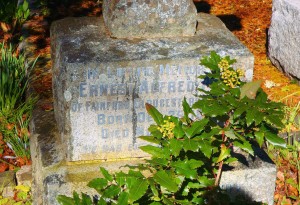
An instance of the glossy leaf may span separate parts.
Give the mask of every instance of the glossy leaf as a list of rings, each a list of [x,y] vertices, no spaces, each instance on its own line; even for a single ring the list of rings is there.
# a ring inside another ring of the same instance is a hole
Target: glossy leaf
[[[223,145],[221,147],[221,152],[217,160],[217,163],[222,161],[226,158],[230,156],[230,149]]]
[[[170,151],[176,158],[180,153],[180,152],[182,149],[182,141],[177,139],[174,139],[174,138],[170,140]]]
[[[156,123],[157,125],[161,125],[163,122],[163,116],[155,107],[150,104],[146,103],[145,106],[148,113],[153,119]]]
[[[121,190],[120,187],[119,187],[115,185],[112,185],[110,186],[104,191],[102,196],[105,198],[112,198],[116,196],[120,193]]]
[[[261,147],[264,141],[264,132],[260,131],[256,131],[255,133],[254,131],[254,135],[256,139],[256,140],[258,143],[260,147]]]
[[[60,204],[65,205],[75,205],[74,200],[73,198],[62,195],[58,195],[57,198],[57,200]]]
[[[241,88],[241,92],[240,99],[242,99],[246,96],[250,99],[255,99],[258,89],[259,89],[262,82],[260,79],[259,81],[255,81],[244,84]]]
[[[152,155],[154,157],[160,157],[164,154],[162,149],[160,147],[156,147],[151,145],[144,145],[146,146],[141,146],[140,149],[147,153]]]
[[[191,122],[189,116],[189,114],[193,114],[195,117],[195,114],[191,107],[190,106],[187,102],[185,96],[182,103],[182,106],[183,108],[185,121],[189,124]]]
[[[212,157],[211,156],[213,147],[212,146],[210,142],[205,140],[201,141],[199,141],[198,146],[199,144],[200,151],[208,158]]]
[[[265,137],[268,142],[275,146],[277,146],[281,147],[286,148],[286,144],[285,140],[281,138],[275,134],[271,133],[267,133],[266,135],[265,133]]]
[[[198,146],[198,142],[195,140],[191,139],[187,139],[182,142],[183,144],[183,149],[186,151],[194,151],[194,152],[198,151],[199,147]]]
[[[107,179],[103,178],[96,178],[92,180],[88,183],[88,185],[87,186],[91,188],[93,188],[100,194],[101,194],[103,190],[108,184],[108,183]]]
[[[159,184],[164,187],[168,190],[172,192],[176,192],[177,191],[179,187],[178,186],[174,181],[172,177],[167,174],[166,171],[162,170],[161,170],[156,173],[155,174],[153,177],[154,180]]]
[[[148,142],[156,144],[160,144],[160,139],[159,141],[156,137],[152,136],[140,136],[139,138]]]
[[[201,130],[202,132],[205,126],[209,121],[208,119],[202,119],[202,120],[194,122],[191,127],[188,127],[185,131],[186,134],[188,138],[194,137],[196,134],[200,134]]]
[[[122,192],[119,197],[118,200],[118,201],[117,205],[128,205],[128,201],[129,195],[127,192]]]
[[[184,175],[186,178],[195,179],[197,176],[197,171],[196,169],[192,169],[189,164],[185,161],[177,161],[175,162],[171,162],[171,166],[175,168],[176,173],[180,175]]]
[[[237,142],[239,141],[235,141],[233,142],[234,146],[235,146],[240,148],[253,156],[254,156],[254,152],[253,149],[251,145],[248,141],[244,141],[243,143]]]
[[[141,198],[145,193],[148,188],[148,184],[146,180],[142,179],[137,180],[134,184],[132,184],[130,188],[129,193],[128,201],[131,203]]]
[[[109,173],[105,168],[101,167],[100,166],[100,170],[103,175],[105,178],[106,179],[109,181],[112,181],[113,179],[112,175],[110,174]]]

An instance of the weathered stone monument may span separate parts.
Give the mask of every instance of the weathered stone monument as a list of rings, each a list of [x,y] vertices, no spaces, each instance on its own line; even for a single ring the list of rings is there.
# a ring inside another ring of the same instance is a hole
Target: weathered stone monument
[[[147,128],[153,122],[146,112],[144,106],[146,102],[156,106],[163,114],[181,116],[181,103],[184,96],[191,105],[197,99],[194,95],[201,84],[197,77],[206,70],[199,63],[199,59],[213,51],[223,55],[229,55],[237,59],[237,66],[245,70],[245,80],[252,81],[254,57],[223,24],[218,18],[207,14],[197,14],[193,2],[188,0],[177,0],[171,1],[161,0],[151,1],[147,0],[115,1],[104,0],[103,5],[103,18],[89,17],[63,19],[52,24],[51,31],[53,74],[54,113],[44,112],[37,109],[34,114],[31,144],[32,149],[34,184],[33,190],[35,204],[57,204],[56,199],[57,194],[71,194],[74,189],[78,191],[86,191],[86,183],[93,178],[99,176],[98,167],[102,166],[112,171],[119,170],[122,165],[139,163],[147,155],[137,148],[145,142],[139,141],[138,136],[147,135]]]
[[[296,0],[274,0],[272,6],[272,11],[271,25],[269,31],[269,56],[273,64],[287,75],[292,78],[296,79],[300,84],[300,50],[299,46],[300,42],[300,23],[299,25],[300,17],[300,1]]]

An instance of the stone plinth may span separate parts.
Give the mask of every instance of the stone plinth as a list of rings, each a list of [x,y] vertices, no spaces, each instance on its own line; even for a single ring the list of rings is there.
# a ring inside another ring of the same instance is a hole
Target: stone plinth
[[[215,26],[213,30],[208,28],[200,30],[195,36],[187,37],[131,40],[110,38],[106,35],[103,22],[96,18],[65,19],[54,23],[51,30],[51,39],[52,45],[54,106],[55,114],[62,140],[65,144],[67,161],[96,160],[110,160],[143,157],[147,155],[137,148],[145,143],[139,140],[137,136],[148,135],[148,127],[153,122],[144,107],[145,103],[150,103],[163,113],[169,115],[182,116],[182,100],[185,96],[191,105],[197,100],[195,96],[198,87],[202,84],[197,77],[204,73],[205,69],[199,65],[199,59],[204,55],[208,55],[213,49],[221,54],[237,57],[239,64],[246,72],[246,80],[251,81],[253,70],[253,56],[231,33],[227,31],[222,23],[216,18],[210,17]],[[202,15],[199,21],[199,27],[205,27],[204,23],[208,16]]]
[[[205,14],[199,14],[196,19],[198,23],[198,28],[196,34],[190,37],[143,39],[112,39],[107,35],[103,20],[96,18],[69,18],[52,23],[51,36],[53,67],[53,83],[55,118],[54,113],[35,110],[33,118],[31,145],[33,164],[34,185],[33,190],[35,204],[53,205],[57,204],[55,197],[59,194],[71,194],[73,190],[84,191],[86,182],[99,175],[99,166],[103,166],[112,171],[118,170],[120,166],[130,163],[140,163],[140,159],[148,155],[138,150],[138,146],[145,142],[138,141],[138,136],[147,134],[147,127],[153,122],[145,112],[144,103],[148,102],[154,105],[164,114],[181,115],[181,103],[184,96],[191,105],[196,100],[194,94],[200,83],[197,77],[205,71],[199,64],[200,57],[209,55],[212,50],[223,56],[228,55],[238,60],[236,66],[245,70],[247,81],[252,81],[254,57],[223,24],[218,18]]]
[[[245,153],[240,150],[236,150],[234,156],[240,161],[230,167],[225,167],[225,169],[222,173],[222,176],[220,182],[220,187],[226,190],[232,200],[237,201],[238,199],[246,201],[253,201],[266,203],[269,205],[273,205],[274,199],[275,184],[277,171],[276,170],[276,166],[264,151],[260,149],[256,148],[254,151],[255,157],[249,156],[251,155]]]
[[[269,56],[273,64],[287,75],[298,80],[300,83],[300,47],[299,49],[300,41],[300,23],[300,0],[274,0],[273,3],[272,13],[271,24],[269,31]]]
[[[148,0],[144,1],[136,0],[103,0],[103,15],[106,26],[111,36],[119,38],[140,38],[167,37],[190,36],[194,35],[196,31],[196,20],[197,10],[192,0]]]

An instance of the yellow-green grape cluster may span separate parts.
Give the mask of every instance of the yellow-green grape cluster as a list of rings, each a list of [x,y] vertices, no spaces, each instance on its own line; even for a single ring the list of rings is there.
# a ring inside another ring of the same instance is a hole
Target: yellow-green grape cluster
[[[170,139],[174,138],[174,134],[173,130],[175,127],[175,123],[170,121],[169,122],[170,118],[170,117],[168,118],[169,120],[164,120],[164,124],[161,125],[158,129],[163,135],[163,137],[165,137],[169,139]]]
[[[236,86],[240,85],[241,81],[240,79],[244,74],[243,70],[240,69],[234,70],[227,69],[225,70],[221,73],[221,78],[224,83],[228,86],[232,88],[236,87]]]
[[[221,70],[222,71],[226,70],[230,67],[229,62],[225,59],[223,58],[218,64],[218,66]]]

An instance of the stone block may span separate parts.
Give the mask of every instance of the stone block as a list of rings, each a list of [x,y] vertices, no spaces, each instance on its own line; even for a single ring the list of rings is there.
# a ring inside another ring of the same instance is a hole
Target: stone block
[[[167,37],[190,36],[195,34],[196,30],[196,20],[197,10],[192,0],[148,0],[144,1],[136,0],[103,0],[103,15],[106,26],[111,36],[119,38],[140,38]]]
[[[239,161],[229,167],[230,166],[224,167],[221,178],[220,183],[220,187],[226,190],[232,200],[237,200],[239,199],[248,201],[259,202],[267,203],[269,205],[273,205],[274,199],[275,184],[277,171],[276,166],[268,156],[262,149],[256,148],[254,150],[255,155],[253,156],[249,155],[238,149],[234,151],[233,157],[237,157]]]
[[[245,80],[252,81],[254,57],[223,24],[218,18],[207,14],[199,14],[196,19],[198,23],[198,28],[196,34],[190,37],[138,39],[112,39],[106,33],[103,19],[88,17],[63,19],[52,24],[51,31],[51,44],[53,64],[53,72],[54,112],[46,112],[40,109],[38,104],[33,113],[30,144],[33,163],[33,189],[34,204],[56,205],[56,195],[61,194],[71,195],[73,190],[92,193],[85,185],[91,179],[99,176],[99,167],[102,166],[111,171],[119,170],[123,165],[141,163],[143,157],[148,156],[137,149],[140,143],[137,136],[147,134],[147,128],[152,122],[145,112],[144,103],[148,102],[156,105],[163,114],[169,114],[180,115],[182,98],[185,96],[190,104],[196,100],[194,95],[196,88],[200,83],[197,76],[206,70],[198,64],[201,57],[209,55],[212,50],[223,56],[228,55],[238,60],[236,66],[245,70],[246,75]]]
[[[272,16],[271,21],[271,25],[269,31],[269,56],[273,64],[287,75],[300,81],[300,47],[299,49],[300,41],[300,4],[300,0],[273,0]]]
[[[0,186],[1,196],[6,197],[13,197],[14,195],[14,189],[16,185],[15,172],[13,171],[6,171],[1,173],[0,174]]]
[[[21,169],[16,172],[16,176],[17,184],[20,185],[30,186],[31,188],[32,182],[32,166],[30,165],[25,165],[27,166],[22,166]]]
[[[198,17],[198,24],[200,28],[207,27],[207,29],[200,29],[195,36],[189,37],[149,39],[130,40],[126,39],[112,39],[106,35],[103,22],[96,18],[70,18],[58,21],[52,24],[51,33],[53,68],[54,109],[59,131],[66,148],[67,161],[94,160],[110,160],[146,157],[145,153],[137,148],[145,143],[139,140],[138,136],[147,135],[149,125],[154,122],[146,112],[144,103],[150,103],[163,113],[169,115],[182,116],[181,102],[185,96],[190,104],[196,101],[197,87],[202,85],[197,77],[205,72],[205,68],[199,65],[200,58],[214,50],[223,55],[230,55],[238,60],[237,65],[244,69],[246,74],[246,80],[251,81],[253,72],[253,56],[224,25],[218,18],[203,14]]]

